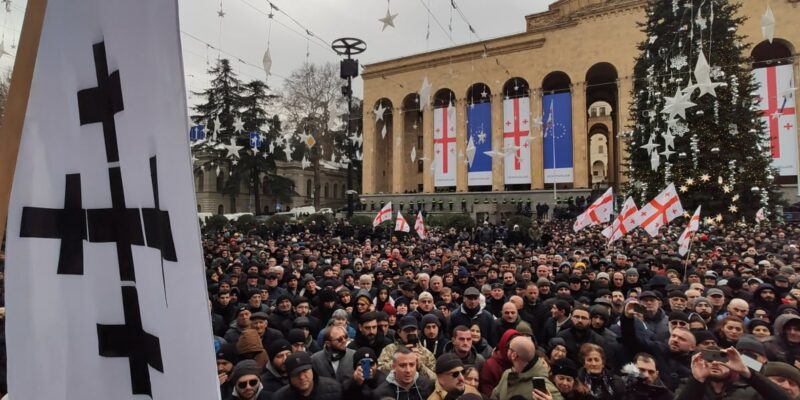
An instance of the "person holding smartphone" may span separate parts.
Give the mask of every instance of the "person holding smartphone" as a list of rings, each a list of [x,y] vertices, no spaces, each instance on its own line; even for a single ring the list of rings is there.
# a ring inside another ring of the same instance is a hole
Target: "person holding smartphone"
[[[386,381],[386,374],[378,369],[378,359],[373,349],[366,347],[361,347],[355,351],[352,361],[354,371],[351,377],[344,380],[343,385],[344,391],[343,398],[350,400],[370,400],[375,398],[375,390]]]

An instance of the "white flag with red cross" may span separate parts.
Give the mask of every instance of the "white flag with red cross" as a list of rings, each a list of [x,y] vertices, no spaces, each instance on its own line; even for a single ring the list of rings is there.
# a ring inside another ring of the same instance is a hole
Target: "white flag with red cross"
[[[766,220],[766,212],[764,208],[762,207],[757,211],[755,215],[755,219],[756,223],[759,223],[765,220]]]
[[[531,153],[529,137],[530,133],[530,97],[520,97],[503,101],[504,112],[503,137],[503,149],[505,154],[504,171],[504,183],[509,184],[531,184]]]
[[[602,224],[609,221],[612,212],[613,188],[609,187],[607,191],[602,196],[597,199],[581,214],[577,218],[573,226],[574,231],[577,232],[589,226]]]
[[[617,216],[611,225],[605,228],[601,233],[609,240],[609,244],[614,242],[633,230],[638,226],[637,215],[638,217],[638,209],[634,201],[631,197],[628,197],[624,203],[622,210]]]
[[[434,187],[443,187],[456,186],[457,165],[456,132],[456,109],[453,105],[448,107],[436,108],[434,111],[434,133],[433,137],[434,155]]]
[[[679,216],[683,214],[684,210],[674,186],[671,182],[664,191],[663,191],[642,208],[637,219],[642,227],[649,235],[654,237],[658,235],[660,228]]]
[[[382,223],[387,221],[391,221],[392,215],[392,203],[388,201],[383,207],[376,216],[373,221],[373,228],[376,227]]]
[[[761,119],[765,124],[769,134],[770,152],[772,159],[772,166],[778,169],[781,176],[794,176],[798,174],[797,157],[797,124],[794,77],[794,66],[790,64],[754,69],[753,74],[760,86],[753,94],[759,102],[758,107],[761,112]]]
[[[698,206],[695,212],[691,218],[689,224],[679,238],[678,242],[679,244],[679,249],[678,251],[681,256],[684,256],[688,251],[691,241],[693,233],[698,231],[699,226],[701,206]]]
[[[419,211],[416,220],[414,228],[420,237],[420,238],[425,239],[427,235],[427,234],[424,223],[423,216],[421,211]]]
[[[395,231],[410,232],[410,227],[406,220],[402,215],[400,211],[398,211],[397,216],[395,222]]]

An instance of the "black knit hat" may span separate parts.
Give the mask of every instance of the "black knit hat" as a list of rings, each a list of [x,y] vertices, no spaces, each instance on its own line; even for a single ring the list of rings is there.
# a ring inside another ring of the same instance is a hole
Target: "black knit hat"
[[[552,363],[551,368],[551,373],[553,376],[558,375],[562,375],[569,376],[573,378],[577,378],[577,368],[574,362],[567,358],[563,358],[557,360]]]
[[[285,339],[278,339],[269,344],[268,349],[268,354],[271,360],[278,354],[284,351],[291,351],[291,344]]]
[[[451,370],[451,369],[459,367],[464,367],[463,361],[454,353],[445,353],[436,360],[435,371],[436,375],[441,374]]]
[[[261,372],[261,368],[258,367],[257,363],[253,360],[243,360],[236,365],[233,370],[231,376],[231,380],[229,380],[235,384],[242,376],[251,375],[260,376]]]
[[[219,349],[216,353],[216,360],[225,360],[235,365],[238,361],[238,353],[237,349],[235,345],[231,343],[226,343],[221,345]]]
[[[800,386],[800,370],[793,366],[782,362],[776,362],[772,361],[764,364],[761,372],[763,375],[768,377],[773,376],[779,376],[791,380]]]
[[[368,347],[361,347],[354,353],[353,360],[353,367],[355,370],[359,366],[362,359],[367,358],[371,359],[373,364],[377,363],[377,358],[376,354],[374,350]]]

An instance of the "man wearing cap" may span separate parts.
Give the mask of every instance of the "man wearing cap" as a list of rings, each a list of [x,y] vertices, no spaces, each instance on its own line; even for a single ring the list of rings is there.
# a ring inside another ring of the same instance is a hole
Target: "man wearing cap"
[[[378,369],[377,364],[377,356],[371,348],[367,347],[363,347],[356,350],[353,357],[353,367],[354,371],[352,376],[343,381],[342,385],[344,390],[344,398],[349,400],[366,399],[370,400],[378,398],[375,393],[378,387],[386,382],[387,375]],[[368,374],[366,376],[362,367],[367,359],[370,366]]]
[[[647,328],[652,331],[656,339],[662,338],[665,339],[669,337],[668,317],[661,307],[662,304],[661,299],[656,292],[647,290],[641,293],[638,298],[640,302],[644,305],[646,311],[643,316]]]
[[[793,366],[782,362],[768,362],[762,366],[761,373],[774,383],[782,388],[792,400],[796,400],[800,399],[800,370]]]
[[[444,335],[441,321],[434,314],[426,314],[422,319],[421,325],[423,333],[421,340],[423,346],[433,353],[437,358],[443,354],[447,345],[450,341]]]
[[[474,323],[477,322],[481,330],[482,337],[486,338],[491,336],[492,323],[495,318],[492,314],[485,310],[481,309],[480,302],[480,293],[477,288],[469,287],[463,293],[463,304],[450,316],[450,326],[453,327],[461,325],[470,326]]]
[[[715,322],[713,318],[713,307],[710,301],[707,297],[698,296],[693,300],[691,309],[695,313],[701,317],[703,321],[706,325],[707,329],[713,329]]]
[[[235,322],[231,326],[225,333],[224,338],[228,343],[236,343],[238,340],[243,330],[250,328],[251,324],[250,317],[251,317],[251,313],[247,307],[248,306],[241,306],[237,309]]]
[[[279,339],[269,344],[267,350],[269,358],[261,378],[265,391],[270,394],[274,393],[284,386],[288,384],[288,377],[286,371],[285,361],[291,352],[291,344],[285,339]]]
[[[312,368],[312,360],[308,353],[305,352],[291,353],[287,358],[285,363],[288,376],[289,376],[289,384],[274,393],[274,400],[294,400],[298,399],[321,400],[337,400],[342,399],[342,388],[339,382],[333,379],[316,375]]]
[[[238,361],[238,351],[236,350],[236,346],[230,343],[226,343],[221,345],[216,354],[216,361],[221,397],[225,398],[233,392],[234,386],[234,382],[230,378],[235,365]]]
[[[435,356],[419,342],[417,319],[409,315],[402,318],[398,324],[397,340],[384,348],[379,357],[378,363],[381,370],[388,374],[392,369],[393,358],[398,348],[403,347],[408,348],[418,355],[418,366],[420,373],[431,380],[435,380],[435,374],[433,371],[435,367]]]
[[[279,331],[268,326],[269,323],[267,314],[262,312],[255,312],[250,317],[250,326],[255,329],[261,339],[262,344],[266,349],[270,343],[285,336]]]
[[[260,369],[254,360],[243,360],[236,365],[232,372],[230,380],[233,384],[233,398],[243,400],[265,400],[270,399],[270,393],[265,391],[258,374]]]
[[[409,314],[417,318],[418,322],[421,323],[423,318],[428,315],[432,315],[438,318],[440,322],[440,326],[446,325],[446,320],[441,312],[436,309],[433,295],[427,291],[421,292],[418,297],[418,308]]]
[[[313,354],[311,358],[316,376],[331,378],[342,383],[346,377],[351,377],[353,373],[352,366],[352,360],[355,350],[347,348],[347,341],[348,337],[345,329],[339,326],[332,326],[325,329],[324,338],[324,344],[323,349]]]
[[[685,293],[679,290],[673,290],[668,293],[668,302],[670,311],[685,311],[687,307],[688,299]]]
[[[721,289],[717,288],[709,288],[706,292],[706,296],[709,300],[713,308],[713,313],[716,314],[722,312],[724,306],[726,301],[725,294]]]
[[[437,359],[436,368],[437,377],[434,391],[428,398],[428,400],[437,400],[454,399],[466,393],[470,393],[479,395],[479,392],[470,386],[465,384],[464,365],[460,358],[454,354],[450,353],[446,353]]]

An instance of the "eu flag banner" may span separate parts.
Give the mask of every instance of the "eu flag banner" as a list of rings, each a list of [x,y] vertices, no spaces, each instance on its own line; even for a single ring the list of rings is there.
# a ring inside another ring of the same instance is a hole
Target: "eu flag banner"
[[[434,187],[443,187],[456,186],[456,178],[457,170],[456,133],[455,129],[456,123],[456,108],[452,106],[436,108],[434,112]]]
[[[186,101],[179,32],[177,0],[47,0],[38,49],[23,40],[19,54],[35,53],[36,61],[24,121],[8,212],[6,275],[6,327],[9,393],[20,399],[219,399],[219,384],[214,363],[214,349],[192,175],[187,127]],[[29,36],[28,9],[22,36]]]
[[[543,103],[544,113],[543,117],[544,125],[543,151],[544,171],[544,183],[573,183],[573,151],[572,128],[572,114],[571,93],[567,93],[549,94],[543,96]]]
[[[189,137],[191,141],[196,141],[200,140],[205,139],[205,129],[204,125],[196,125],[191,127],[189,133]]]
[[[491,103],[482,103],[472,104],[467,108],[468,132],[467,143],[471,139],[475,147],[475,153],[472,163],[468,168],[468,186],[488,186],[492,184],[492,157],[484,153],[492,150],[491,107]]]
[[[753,73],[760,86],[754,94],[759,101],[758,106],[762,114],[762,119],[769,135],[770,151],[772,158],[772,166],[779,170],[780,176],[798,176],[797,151],[797,123],[795,93],[793,81],[793,65],[781,65],[755,69]]]
[[[505,161],[504,176],[506,184],[531,184],[530,153],[530,100],[527,96],[513,99],[504,100],[504,123],[503,130]]]

